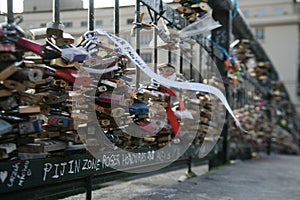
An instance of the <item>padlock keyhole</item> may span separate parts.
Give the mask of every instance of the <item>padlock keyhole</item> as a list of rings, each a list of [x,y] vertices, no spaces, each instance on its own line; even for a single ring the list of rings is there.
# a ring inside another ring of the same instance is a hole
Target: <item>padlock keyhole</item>
[[[64,121],[60,119],[61,120],[57,120],[59,121],[57,122],[59,126],[62,126],[64,123]]]

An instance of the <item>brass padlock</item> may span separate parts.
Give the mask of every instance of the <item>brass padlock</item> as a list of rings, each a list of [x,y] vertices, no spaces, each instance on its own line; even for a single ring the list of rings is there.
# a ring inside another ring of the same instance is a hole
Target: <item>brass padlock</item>
[[[46,29],[46,34],[47,38],[62,38],[63,36],[63,30],[56,28],[50,28],[50,27]]]
[[[59,47],[66,46],[73,44],[75,40],[74,41],[74,37],[71,34],[67,33],[63,33],[62,37],[60,38],[53,38],[52,36],[51,40],[55,45]]]
[[[23,61],[18,61],[20,62],[15,62],[15,63],[7,67],[3,70],[0,73],[0,81],[4,81],[5,80],[16,72],[17,72],[17,67],[23,63]]]
[[[0,97],[7,97],[12,95],[14,93],[10,90],[4,89],[0,89]]]
[[[18,108],[18,112],[21,114],[29,114],[36,113],[40,113],[40,111],[41,111],[39,106],[19,106]]]
[[[33,94],[32,94],[25,92],[19,92],[19,97],[21,102],[34,104],[37,105],[39,105],[42,101],[43,103],[43,98],[40,96]]]
[[[24,91],[26,90],[26,86],[25,86],[19,82],[18,81],[10,80],[5,80],[4,82],[3,80],[3,85],[7,88],[13,90],[20,91]]]
[[[67,62],[61,58],[55,58],[57,59],[53,59],[50,61],[50,65],[52,66],[67,67],[76,67],[76,64],[73,62]]]

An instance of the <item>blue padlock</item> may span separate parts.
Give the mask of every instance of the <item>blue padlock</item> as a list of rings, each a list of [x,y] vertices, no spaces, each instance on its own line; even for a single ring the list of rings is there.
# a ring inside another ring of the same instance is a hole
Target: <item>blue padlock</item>
[[[0,135],[2,135],[8,133],[12,131],[12,125],[5,121],[1,119],[0,120]]]
[[[68,127],[71,125],[71,119],[68,117],[61,116],[57,115],[52,115],[48,117],[48,124],[55,127],[67,128]]]
[[[149,112],[149,110],[147,104],[143,103],[134,103],[133,105],[129,106],[129,111],[134,114],[137,115],[141,115],[148,114]]]

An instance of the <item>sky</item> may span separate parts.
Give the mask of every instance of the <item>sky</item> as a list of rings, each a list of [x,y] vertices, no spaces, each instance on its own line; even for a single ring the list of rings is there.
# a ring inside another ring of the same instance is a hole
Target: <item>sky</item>
[[[94,6],[97,7],[110,7],[114,6],[114,0],[94,0]],[[14,12],[18,13],[23,11],[23,1],[25,0],[13,0],[13,6]],[[119,0],[119,2],[120,6],[129,5],[134,5],[136,1],[137,0]],[[2,12],[6,12],[7,6],[7,0],[0,0],[0,11]],[[88,4],[89,0],[83,0],[84,6],[86,9],[88,6]],[[164,2],[171,2],[174,0],[164,0]],[[72,0],[70,0],[71,3]]]

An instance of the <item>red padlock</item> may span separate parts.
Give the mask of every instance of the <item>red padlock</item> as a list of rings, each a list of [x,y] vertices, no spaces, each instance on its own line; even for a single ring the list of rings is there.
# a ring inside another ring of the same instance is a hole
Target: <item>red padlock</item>
[[[78,71],[71,69],[56,69],[46,66],[45,67],[45,68],[50,70],[56,73],[55,74],[55,75],[66,80],[76,84],[77,85],[82,86],[86,86],[90,85],[93,81],[93,79],[85,75],[80,74]]]

